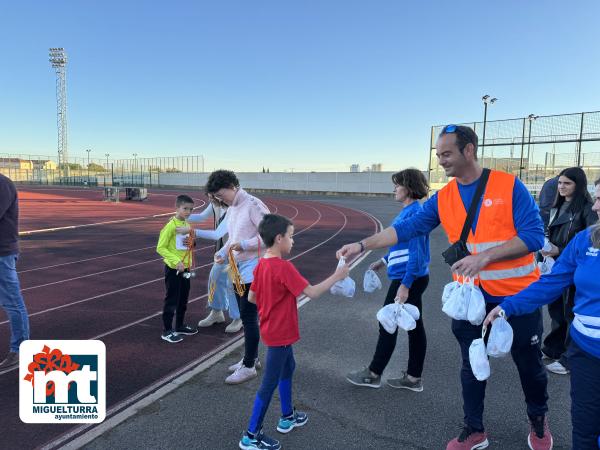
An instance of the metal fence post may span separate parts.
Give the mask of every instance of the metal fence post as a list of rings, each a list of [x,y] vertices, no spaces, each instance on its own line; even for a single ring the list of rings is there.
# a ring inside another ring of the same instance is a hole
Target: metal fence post
[[[581,121],[579,138],[577,156],[577,165],[579,168],[581,161],[582,141],[583,137],[584,117],[585,112],[584,114],[582,111],[581,116]]]

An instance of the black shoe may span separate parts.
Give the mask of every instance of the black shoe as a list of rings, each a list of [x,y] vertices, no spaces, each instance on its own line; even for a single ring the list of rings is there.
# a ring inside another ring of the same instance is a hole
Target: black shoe
[[[12,369],[18,367],[19,363],[19,357],[18,353],[14,352],[10,351],[12,352],[9,352],[6,358],[1,362],[0,363],[0,371]]]
[[[173,331],[166,331],[168,332],[163,332],[161,338],[166,341],[170,343],[176,343],[180,342],[184,339],[183,338]]]
[[[198,329],[197,328],[193,328],[187,325],[185,325],[180,327],[175,330],[177,334],[188,335],[193,335],[198,333]]]

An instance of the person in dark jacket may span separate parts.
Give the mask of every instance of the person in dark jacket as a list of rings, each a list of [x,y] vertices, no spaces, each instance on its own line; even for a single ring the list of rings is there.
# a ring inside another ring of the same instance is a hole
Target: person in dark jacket
[[[554,202],[556,198],[558,187],[558,181],[559,177],[558,175],[545,181],[541,189],[539,194],[538,201],[540,212],[545,228],[547,228],[549,223],[550,211]]]
[[[27,310],[21,292],[16,266],[19,251],[18,238],[18,204],[17,191],[13,181],[0,173],[0,305],[8,318],[11,332],[9,352],[4,360],[0,364],[0,373],[18,367],[19,360],[18,356],[20,343],[29,338],[29,322]]]
[[[599,216],[592,210],[593,202],[587,188],[587,179],[584,171],[578,167],[566,168],[559,174],[558,187],[558,192],[551,210],[547,232],[547,236],[551,246],[550,250],[541,252],[544,257],[550,256],[558,259],[567,245],[576,234],[597,222]],[[575,286],[570,286],[560,297],[547,306],[551,319],[551,330],[544,340],[542,351],[549,358],[555,361],[546,366],[549,371],[559,374],[565,374],[569,372],[566,350],[570,339],[568,333],[569,326],[573,318],[572,306],[575,293]]]

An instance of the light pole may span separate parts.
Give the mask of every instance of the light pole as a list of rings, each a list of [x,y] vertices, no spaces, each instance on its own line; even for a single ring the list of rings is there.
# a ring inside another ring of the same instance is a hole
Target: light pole
[[[88,187],[90,183],[90,155],[91,149],[86,149],[87,155],[87,169]]]
[[[528,151],[527,155],[528,157],[528,161],[531,161],[531,156],[530,149],[531,139],[532,125],[533,123],[539,116],[532,114],[531,114],[526,118],[529,120],[528,141]],[[522,166],[522,162],[521,160],[521,164]]]
[[[482,164],[485,165],[484,157],[485,149],[486,124],[487,122],[487,109],[489,104],[491,104],[495,103],[498,99],[494,97],[493,99],[490,95],[485,94],[482,98],[482,100],[484,104],[484,114],[483,127],[482,146],[482,150],[481,154],[482,158]]]

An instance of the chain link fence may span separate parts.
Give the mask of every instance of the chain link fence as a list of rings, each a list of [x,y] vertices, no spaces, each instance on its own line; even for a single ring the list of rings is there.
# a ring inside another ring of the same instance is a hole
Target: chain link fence
[[[515,119],[489,121],[485,123],[485,142],[482,141],[484,122],[476,122],[460,124],[473,128],[480,138],[478,153],[480,164],[484,167],[505,171],[519,177],[533,193],[537,193],[546,179],[553,177],[566,167],[580,166],[585,171],[590,185],[600,177],[600,111],[548,116],[533,116]],[[439,166],[436,155],[435,142],[444,125],[431,127],[430,154],[428,173],[432,189],[437,190],[444,186],[448,180],[442,167]]]

